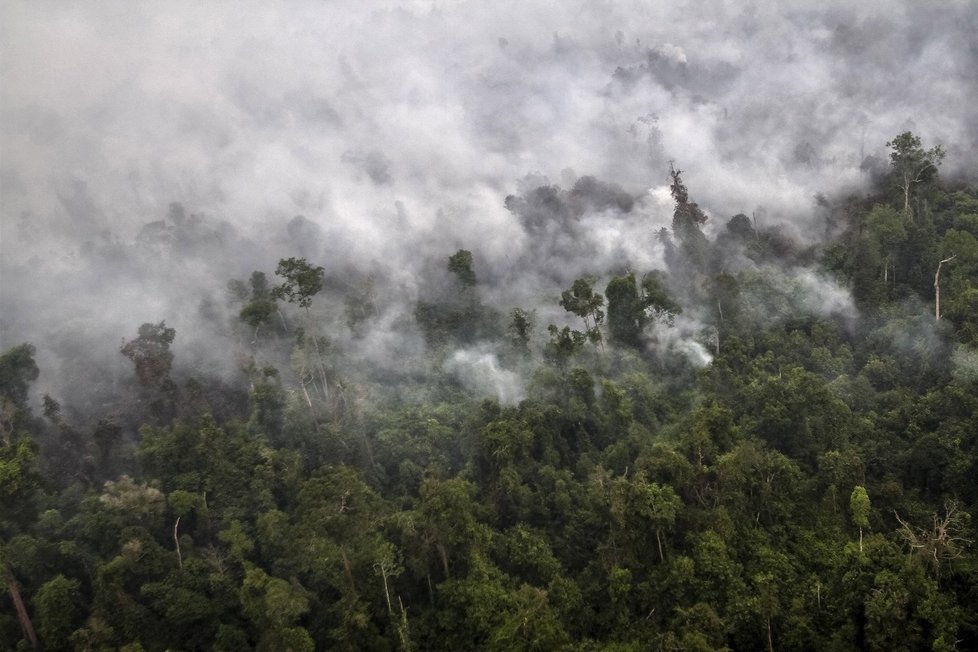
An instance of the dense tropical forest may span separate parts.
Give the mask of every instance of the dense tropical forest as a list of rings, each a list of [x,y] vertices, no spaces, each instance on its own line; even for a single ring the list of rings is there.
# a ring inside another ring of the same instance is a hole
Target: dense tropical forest
[[[569,282],[536,274],[525,305],[500,305],[499,279],[518,278],[523,260],[504,275],[462,247],[430,261],[418,300],[400,320],[382,324],[399,286],[380,271],[326,272],[326,262],[304,251],[244,278],[212,278],[219,305],[202,306],[218,337],[235,352],[230,376],[174,355],[182,333],[161,321],[135,324],[116,354],[132,363],[125,379],[103,383],[98,370],[63,397],[35,392],[44,342],[23,342],[0,356],[0,551],[5,591],[0,600],[0,648],[63,650],[953,650],[978,649],[978,371],[978,187],[939,174],[944,152],[907,131],[888,142],[889,160],[866,159],[870,190],[839,198],[820,196],[811,211],[824,237],[808,241],[757,215],[707,216],[676,166],[664,174],[673,211],[671,228],[648,228],[640,247],[662,251],[659,269],[599,268]],[[565,187],[544,183],[500,200],[542,251],[580,258],[589,215],[628,215],[638,198],[615,184],[583,176]],[[174,204],[165,219],[146,225],[133,247],[195,246],[215,234],[204,218]],[[416,333],[418,361],[369,358],[382,334]],[[307,226],[297,217],[287,228],[300,234]]]

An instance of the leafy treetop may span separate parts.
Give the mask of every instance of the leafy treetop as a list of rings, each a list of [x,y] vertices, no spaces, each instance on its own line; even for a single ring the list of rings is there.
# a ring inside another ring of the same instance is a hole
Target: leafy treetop
[[[904,203],[903,208],[905,215],[909,216],[911,190],[920,184],[930,181],[936,177],[938,170],[945,156],[943,148],[939,145],[927,150],[923,148],[921,139],[910,131],[902,133],[885,145],[893,150],[890,154],[891,168],[896,182],[902,191]]]
[[[134,362],[137,378],[141,384],[147,386],[157,385],[167,378],[172,365],[173,355],[169,348],[175,338],[175,329],[164,326],[166,322],[162,321],[158,324],[144,323],[139,328],[137,338],[126,343],[121,347],[120,352]]]
[[[475,286],[477,282],[477,278],[473,269],[473,257],[471,251],[461,249],[451,256],[449,258],[447,269],[454,274],[462,285],[470,287]]]
[[[324,268],[320,266],[312,266],[306,259],[292,257],[280,260],[276,270],[277,275],[283,277],[285,281],[271,290],[271,297],[278,299],[284,299],[290,303],[295,303],[303,308],[307,308],[311,305],[312,297],[322,290],[324,283]]]

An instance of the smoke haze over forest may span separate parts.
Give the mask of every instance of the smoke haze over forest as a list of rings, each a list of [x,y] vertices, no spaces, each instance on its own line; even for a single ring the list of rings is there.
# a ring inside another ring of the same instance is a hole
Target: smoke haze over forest
[[[978,650],[978,1],[624,0],[297,0],[289,3],[5,0],[0,9],[0,650],[456,650],[590,652],[596,650]]]
[[[279,257],[305,256],[338,284],[376,275],[381,314],[363,347],[378,359],[421,343],[403,330],[402,318],[425,292],[435,292],[445,257],[460,248],[472,250],[486,301],[502,309],[551,301],[578,275],[661,268],[663,253],[653,234],[670,223],[669,161],[682,169],[691,195],[709,215],[708,234],[741,212],[808,244],[828,235],[824,211],[813,198],[858,194],[886,159],[885,142],[906,129],[947,150],[942,175],[973,174],[978,140],[977,13],[973,2],[919,3],[771,3],[497,2],[399,2],[290,2],[287,10],[258,3],[4,3],[0,15],[0,350],[29,339],[39,347],[40,387],[63,392],[74,379],[70,360],[93,355],[120,374],[128,367],[117,348],[141,323],[165,320],[177,330],[176,361],[197,359],[220,373],[223,356],[209,350],[227,281],[264,269],[270,276]],[[796,278],[833,311],[850,305],[843,289],[808,273]],[[476,350],[457,352],[449,367],[494,368],[492,355]],[[535,206],[533,190],[549,185],[575,191]]]

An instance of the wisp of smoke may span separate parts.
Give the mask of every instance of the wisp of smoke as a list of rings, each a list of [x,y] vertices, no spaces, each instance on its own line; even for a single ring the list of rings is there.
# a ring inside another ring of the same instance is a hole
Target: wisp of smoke
[[[525,397],[525,387],[519,374],[502,368],[495,353],[490,349],[477,347],[469,349],[459,349],[444,363],[444,369],[455,376],[466,388],[478,394],[496,398],[500,403],[511,405],[517,403]]]

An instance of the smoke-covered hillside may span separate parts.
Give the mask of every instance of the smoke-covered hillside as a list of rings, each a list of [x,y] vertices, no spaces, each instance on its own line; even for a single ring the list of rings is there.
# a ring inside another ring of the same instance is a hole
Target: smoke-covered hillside
[[[731,216],[741,212],[807,246],[835,234],[824,204],[864,190],[886,164],[885,141],[907,129],[946,149],[945,177],[972,171],[978,124],[970,107],[976,94],[975,13],[969,3],[946,3],[939,11],[913,4],[794,6],[709,2],[665,9],[629,2],[487,5],[471,2],[370,4],[313,2],[236,11],[221,5],[50,7],[18,3],[3,8],[2,170],[3,283],[0,296],[3,344],[43,339],[44,387],[62,393],[59,383],[84,384],[69,367],[87,350],[104,359],[140,322],[166,320],[182,334],[174,345],[180,360],[206,358],[216,372],[227,354],[201,309],[220,305],[223,281],[273,269],[279,258],[301,255],[325,267],[329,277],[377,274],[392,311],[411,312],[425,268],[462,247],[472,251],[497,308],[537,303],[580,275],[662,267],[663,250],[650,234],[671,223],[668,163],[674,159],[709,219],[703,229],[716,235]],[[398,334],[375,334],[388,347]]]
[[[967,649],[977,648],[978,389],[978,13],[972,3],[823,3],[473,2],[371,2],[80,4],[7,3],[0,8],[0,511],[0,649],[452,650]]]

